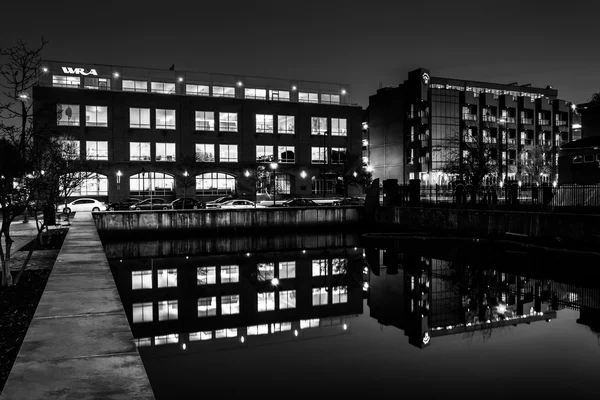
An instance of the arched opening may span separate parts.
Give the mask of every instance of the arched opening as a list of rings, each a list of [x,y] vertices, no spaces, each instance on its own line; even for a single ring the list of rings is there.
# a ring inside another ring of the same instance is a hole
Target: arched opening
[[[165,173],[155,172],[141,172],[143,173],[132,175],[130,177],[130,196],[172,196],[174,193],[174,176]]]
[[[61,194],[66,197],[99,197],[108,196],[108,176],[97,173],[85,172],[80,172],[70,175],[63,175],[60,180]]]
[[[198,196],[221,195],[234,194],[236,186],[236,177],[232,175],[224,173],[210,172],[212,173],[204,173],[196,176],[196,192]]]

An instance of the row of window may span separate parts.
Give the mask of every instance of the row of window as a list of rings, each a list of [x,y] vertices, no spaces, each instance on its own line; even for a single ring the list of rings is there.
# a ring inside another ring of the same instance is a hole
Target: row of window
[[[148,81],[136,80],[122,80],[122,90],[133,92],[147,92],[165,94],[176,94],[176,84],[167,82],[150,82],[150,87],[148,87]],[[212,93],[210,85],[185,84],[185,94],[190,95],[235,98],[235,87],[231,86],[220,86],[212,85]],[[290,91],[286,90],[275,90],[260,88],[244,88],[244,98],[251,99],[282,101],[290,101]],[[298,102],[311,103],[334,104],[340,104],[340,94],[321,93],[319,102],[319,93],[313,92],[298,92]],[[58,87],[64,87],[77,88],[81,87],[81,81],[80,77],[71,76],[53,75],[53,86]],[[84,88],[90,89],[111,90],[111,83],[109,78],[84,78]]]
[[[195,148],[195,161],[200,162],[222,162],[235,163],[239,161],[238,144],[202,144],[196,143]],[[274,161],[292,164],[296,162],[295,146],[256,145],[256,162],[270,162]],[[330,158],[332,164],[344,164],[347,159],[347,147],[311,147],[311,164],[327,164]],[[108,161],[108,141],[86,141],[85,157],[87,160]],[[129,161],[151,161],[151,142],[129,142]],[[155,147],[155,161],[162,162],[173,162],[177,161],[176,143],[156,142]],[[81,154],[80,142],[75,140],[63,140],[63,156],[68,159],[79,159]],[[276,147],[278,154],[274,153]],[[215,151],[218,145],[218,153]]]
[[[214,111],[195,111],[195,130],[204,131],[238,132],[238,113],[220,112],[217,126]],[[267,114],[255,114],[255,132],[263,133],[296,134],[295,116]],[[347,136],[347,119],[341,118],[331,118],[331,129],[328,129],[328,117],[311,117],[311,135],[325,135],[330,131],[332,136]],[[57,104],[57,126],[80,126],[80,106],[71,104]],[[84,124],[89,127],[108,127],[108,117],[107,106],[85,106],[86,119]],[[146,129],[151,129],[151,108],[130,108],[129,128]],[[176,129],[176,110],[164,109],[155,109],[155,129],[161,129],[172,130]]]
[[[596,154],[592,154],[580,155],[573,156],[572,161],[574,164],[581,163],[594,163],[594,158],[597,163],[600,163],[600,153]]]

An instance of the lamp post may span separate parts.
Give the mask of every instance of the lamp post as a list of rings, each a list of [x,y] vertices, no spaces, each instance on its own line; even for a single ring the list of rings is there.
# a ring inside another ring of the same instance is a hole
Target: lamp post
[[[186,169],[183,174],[184,178],[184,192],[183,197],[186,197],[187,195],[187,189],[189,184],[188,179],[189,174],[188,173]]]
[[[141,171],[142,177],[142,189],[141,187],[142,194],[142,198],[145,199],[145,193],[144,195],[145,187],[145,170],[143,167]]]
[[[273,206],[277,205],[276,204],[275,200],[276,194],[276,171],[278,167],[278,163],[276,162],[272,162],[270,165],[270,167],[273,172]]]
[[[120,198],[120,185],[122,173],[119,169],[116,174],[117,178],[117,197]]]

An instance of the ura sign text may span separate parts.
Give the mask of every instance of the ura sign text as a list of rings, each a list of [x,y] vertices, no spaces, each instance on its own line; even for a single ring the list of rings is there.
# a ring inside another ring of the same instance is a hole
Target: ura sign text
[[[87,76],[88,75],[93,75],[97,76],[98,75],[96,70],[95,69],[91,69],[87,70],[83,68],[62,67],[63,72],[67,74],[72,74],[83,75]]]

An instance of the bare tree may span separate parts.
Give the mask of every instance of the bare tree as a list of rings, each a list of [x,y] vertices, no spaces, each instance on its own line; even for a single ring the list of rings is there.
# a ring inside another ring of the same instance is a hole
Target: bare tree
[[[596,103],[600,103],[600,91],[592,93],[592,94],[589,99],[589,102]]]
[[[342,177],[343,193],[343,197],[348,197],[348,191],[350,186],[359,186],[363,188],[363,192],[370,184],[372,179],[372,173],[366,170],[367,165],[362,161],[362,157],[355,154],[350,154],[346,159],[341,167],[340,176]]]
[[[541,184],[541,177],[544,175],[550,175],[553,171],[552,154],[550,146],[536,145],[531,148],[532,149],[521,151],[522,174],[526,174],[533,183]]]

